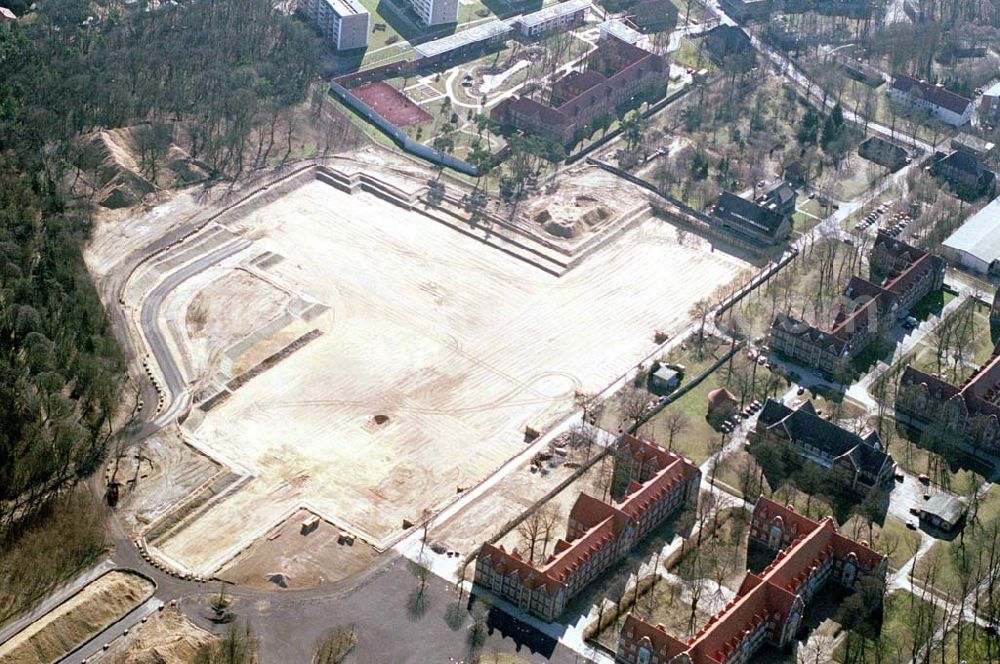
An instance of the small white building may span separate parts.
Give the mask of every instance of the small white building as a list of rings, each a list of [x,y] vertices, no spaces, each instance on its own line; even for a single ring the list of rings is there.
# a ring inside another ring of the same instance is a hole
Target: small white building
[[[933,84],[904,75],[896,76],[888,92],[892,101],[898,104],[912,109],[926,111],[944,123],[955,126],[963,125],[971,119],[974,105],[971,100],[948,90],[940,84]]]
[[[985,90],[980,101],[978,119],[980,126],[996,126],[1000,125],[1000,82],[998,82]]]
[[[591,0],[568,0],[522,16],[514,19],[514,26],[521,37],[534,38],[548,33],[584,23],[591,4]]]
[[[367,47],[370,29],[370,13],[356,0],[305,0],[305,10],[324,36],[332,42],[337,50],[348,50]]]
[[[613,37],[632,45],[636,45],[645,38],[640,32],[630,26],[623,20],[616,18],[612,18],[601,23],[599,27],[600,29],[599,41],[604,42]]]
[[[971,217],[949,237],[942,243],[942,254],[951,261],[968,269],[984,274],[997,271],[1000,264],[1000,196]]]
[[[459,4],[458,0],[408,0],[410,4],[424,25],[429,27],[457,22]]]

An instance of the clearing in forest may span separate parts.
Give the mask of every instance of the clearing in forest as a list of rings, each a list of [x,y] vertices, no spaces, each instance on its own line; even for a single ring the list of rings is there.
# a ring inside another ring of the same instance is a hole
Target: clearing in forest
[[[229,270],[248,269],[303,303],[318,303],[323,311],[301,329],[315,329],[319,335],[241,386],[206,412],[196,409],[183,425],[186,437],[201,450],[247,474],[248,480],[156,544],[162,554],[197,573],[211,573],[252,541],[303,506],[382,549],[402,531],[404,520],[418,522],[524,449],[524,427],[546,428],[573,409],[575,393],[599,391],[654,349],[654,330],[676,331],[688,322],[690,307],[749,266],[690,233],[680,245],[674,226],[651,217],[594,253],[564,276],[556,277],[433,220],[366,193],[349,194],[313,181],[229,224],[227,230],[253,243],[225,263]],[[188,328],[195,348],[200,330],[214,330],[212,298],[227,298],[224,279],[206,282],[195,298],[174,300],[197,303],[199,325]],[[164,318],[184,318],[186,312],[164,311]],[[264,254],[281,259],[256,260]]]

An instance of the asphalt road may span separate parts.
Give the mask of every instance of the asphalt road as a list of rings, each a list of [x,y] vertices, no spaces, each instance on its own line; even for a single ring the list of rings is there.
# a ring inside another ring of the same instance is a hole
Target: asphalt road
[[[140,312],[140,324],[161,373],[170,398],[170,407],[158,420],[163,424],[169,422],[183,403],[184,383],[180,370],[169,348],[163,331],[158,322],[161,307],[166,297],[182,283],[211,266],[244,249],[251,244],[247,239],[241,239],[228,243],[171,273],[151,291],[144,301]]]

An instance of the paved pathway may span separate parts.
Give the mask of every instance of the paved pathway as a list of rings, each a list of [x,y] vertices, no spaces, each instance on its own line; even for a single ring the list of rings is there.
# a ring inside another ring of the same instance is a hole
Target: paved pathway
[[[105,559],[62,586],[52,592],[32,610],[19,618],[8,623],[0,630],[0,643],[5,642],[29,625],[77,593],[86,585],[100,576],[116,567],[115,563],[109,559]]]

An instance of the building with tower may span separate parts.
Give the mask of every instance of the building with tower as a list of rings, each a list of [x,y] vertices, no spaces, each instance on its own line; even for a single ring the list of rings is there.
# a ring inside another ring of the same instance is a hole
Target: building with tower
[[[616,658],[617,664],[746,664],[765,642],[783,648],[794,638],[799,630],[806,606],[830,581],[852,590],[864,576],[884,580],[887,569],[887,558],[871,549],[865,542],[855,542],[839,533],[831,516],[818,522],[761,496],[754,509],[749,535],[750,542],[777,552],[775,559],[760,573],[748,573],[735,597],[690,639],[682,640],[668,634],[662,625],[652,625],[635,614],[628,615],[621,631]]]
[[[547,621],[552,621],[564,610],[568,602],[588,583],[628,553],[634,546],[672,514],[697,499],[701,478],[700,470],[684,457],[630,435],[625,435],[621,443],[624,452],[615,471],[627,477],[628,485],[622,501],[612,504],[581,492],[569,515],[566,537],[557,541],[551,555],[540,566],[526,559],[515,549],[509,552],[502,546],[484,543],[476,560],[475,583],[524,610]]]

